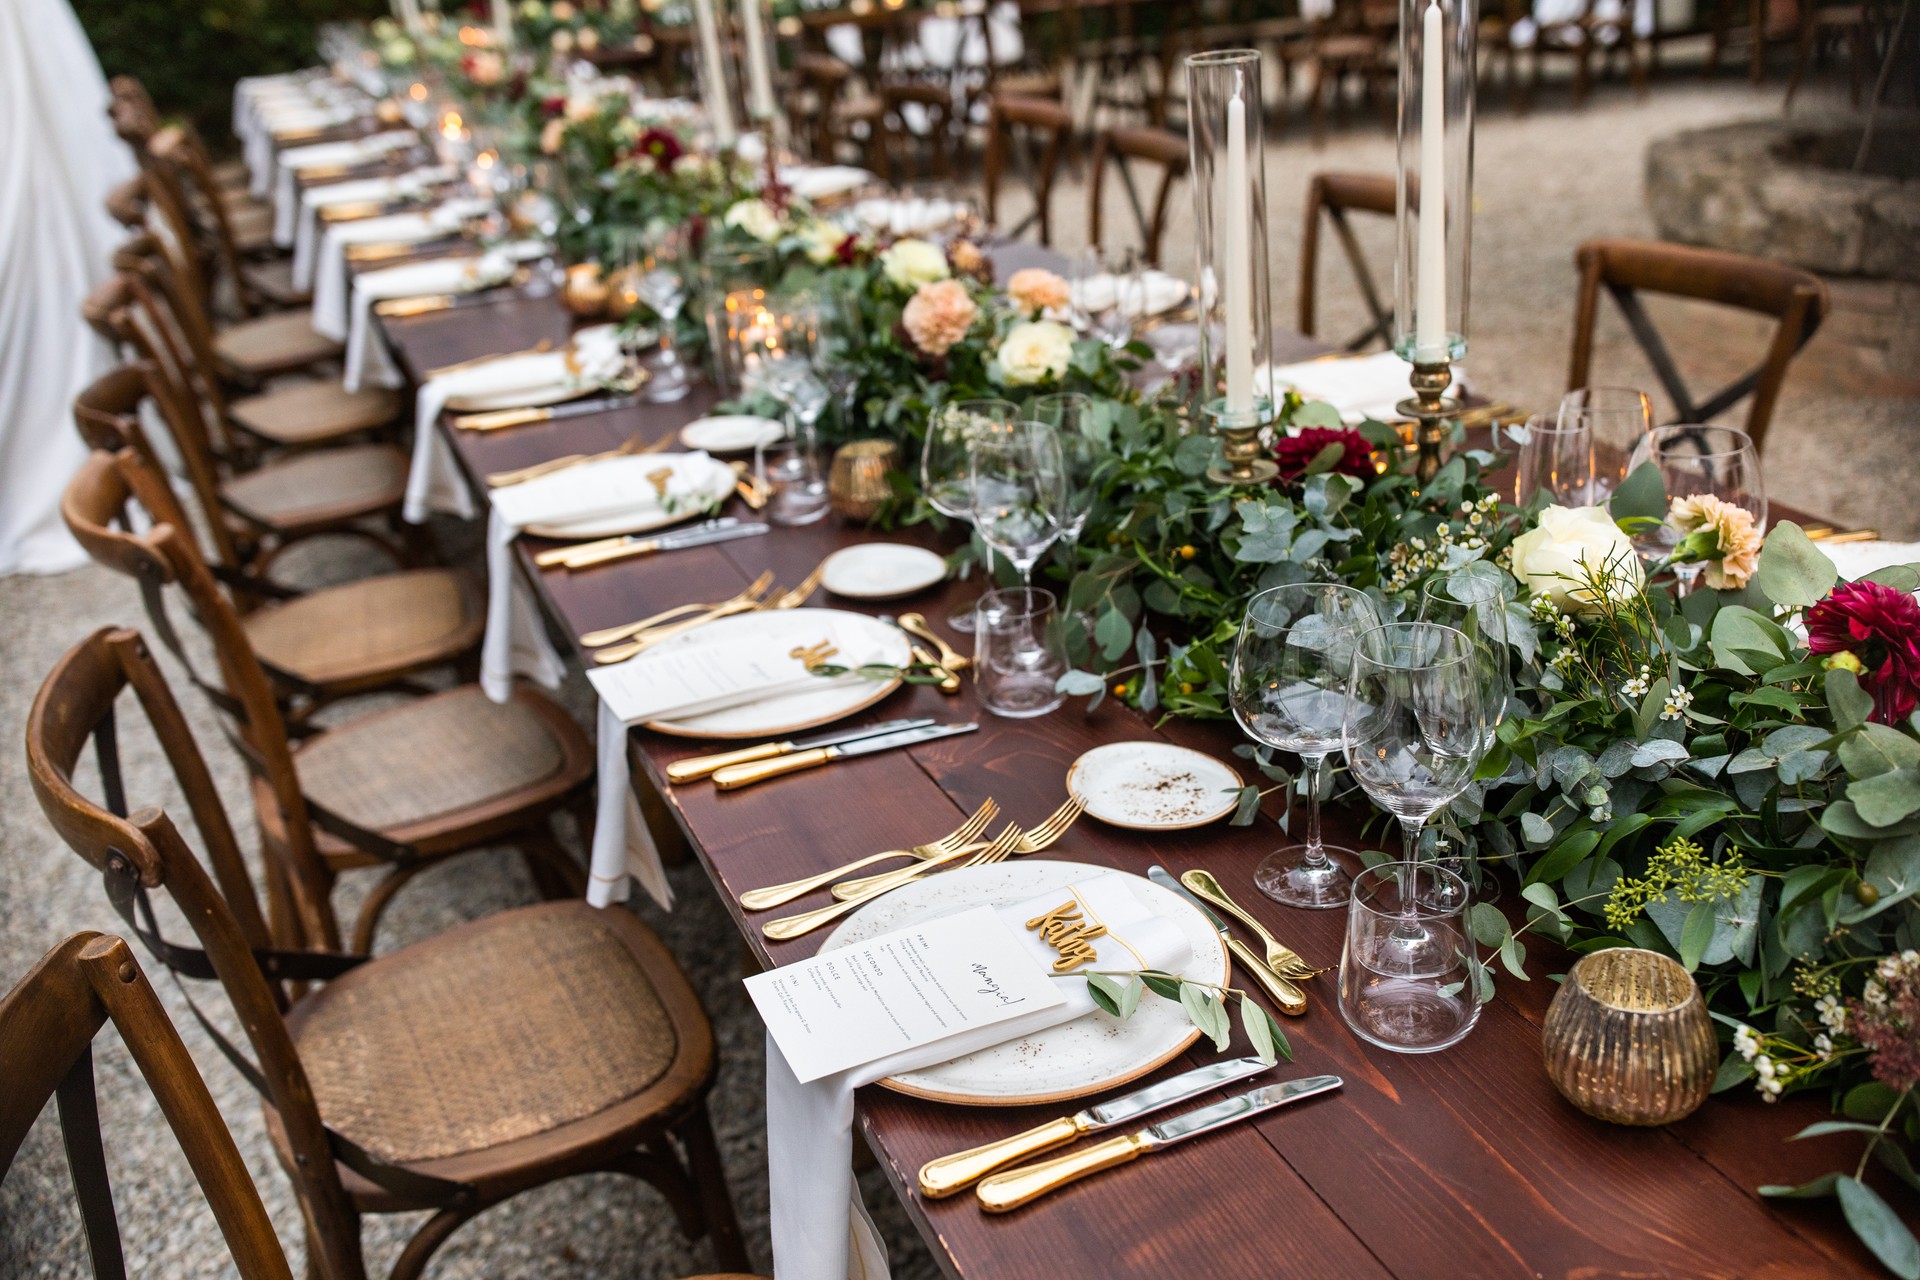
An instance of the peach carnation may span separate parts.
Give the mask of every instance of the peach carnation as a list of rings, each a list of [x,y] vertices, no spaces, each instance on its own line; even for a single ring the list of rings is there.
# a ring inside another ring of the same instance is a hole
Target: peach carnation
[[[1007,285],[1008,294],[1014,303],[1025,312],[1032,313],[1065,308],[1070,304],[1070,292],[1067,282],[1057,274],[1041,268],[1025,268],[1014,273]]]
[[[1703,530],[1711,530],[1717,540],[1718,556],[1707,560],[1703,580],[1708,587],[1718,590],[1738,590],[1745,586],[1755,571],[1763,541],[1751,513],[1710,494],[1672,499],[1668,522],[1683,536]]]
[[[949,279],[921,285],[903,311],[902,322],[914,345],[925,354],[940,357],[965,337],[977,316],[978,310],[965,285],[957,280]]]

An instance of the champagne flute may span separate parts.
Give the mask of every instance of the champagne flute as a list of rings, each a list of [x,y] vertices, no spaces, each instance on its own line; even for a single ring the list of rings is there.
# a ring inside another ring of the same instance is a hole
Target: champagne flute
[[[1651,399],[1642,391],[1624,387],[1601,386],[1576,388],[1562,396],[1556,422],[1563,427],[1584,426],[1594,450],[1594,484],[1590,503],[1602,503],[1632,470],[1625,462],[1653,424]]]
[[[969,521],[973,519],[972,481],[968,455],[968,442],[976,432],[1009,430],[1018,419],[1019,410],[1012,402],[1002,399],[983,398],[949,402],[936,408],[928,419],[920,460],[921,491],[932,508],[950,518]],[[948,622],[956,631],[972,632],[974,624],[974,606],[970,604],[956,608]],[[991,574],[991,553],[989,549],[989,578]]]
[[[1279,586],[1260,592],[1250,601],[1235,644],[1229,676],[1229,700],[1237,722],[1253,739],[1269,747],[1299,754],[1304,768],[1308,798],[1305,843],[1286,847],[1267,856],[1255,870],[1255,884],[1270,897],[1287,905],[1321,909],[1345,907],[1352,886],[1351,872],[1330,854],[1354,860],[1353,850],[1325,845],[1320,836],[1320,794],[1325,758],[1343,745],[1350,671],[1357,642],[1380,625],[1374,605],[1363,593],[1336,583],[1314,582]]]
[[[1423,590],[1418,621],[1445,625],[1461,632],[1470,642],[1475,660],[1483,666],[1490,689],[1489,712],[1483,732],[1483,753],[1491,750],[1513,691],[1510,650],[1507,643],[1506,610],[1515,593],[1510,578],[1458,571],[1450,576],[1431,579]],[[1495,902],[1501,897],[1500,884],[1489,875],[1473,877],[1463,856],[1442,857],[1439,864],[1473,885],[1475,894],[1480,901]]]
[[[1756,533],[1765,531],[1767,504],[1757,450],[1746,432],[1729,427],[1683,424],[1653,428],[1637,446],[1628,466],[1628,472],[1649,461],[1657,467],[1670,502],[1709,495],[1748,512],[1753,518]],[[1670,556],[1681,537],[1671,523],[1664,521],[1633,539],[1643,558],[1654,561]],[[1689,593],[1705,566],[1698,562],[1673,565],[1681,596]]]
[[[1467,787],[1484,752],[1493,694],[1486,666],[1475,658],[1471,641],[1457,629],[1430,622],[1395,622],[1362,635],[1354,652],[1344,730],[1346,759],[1354,779],[1377,805],[1397,818],[1402,826],[1405,864],[1419,862],[1420,833],[1428,820]],[[1408,958],[1435,947],[1437,935],[1410,915],[1395,940]],[[1456,878],[1442,878],[1434,891],[1451,896],[1465,896],[1465,885]]]
[[[1021,575],[1023,586],[1031,588],[1032,568],[1060,535],[1064,488],[1064,470],[1056,432],[1043,424],[1023,421],[1005,432],[975,433],[968,443],[974,526],[988,546],[1006,557]]]

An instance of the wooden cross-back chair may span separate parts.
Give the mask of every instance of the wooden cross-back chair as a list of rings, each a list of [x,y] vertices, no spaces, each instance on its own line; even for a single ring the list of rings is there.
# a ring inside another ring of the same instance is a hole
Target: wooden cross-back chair
[[[1575,252],[1580,279],[1568,388],[1588,386],[1600,294],[1611,295],[1674,407],[1674,422],[1705,423],[1750,397],[1744,430],[1761,448],[1792,361],[1818,331],[1831,305],[1827,285],[1815,275],[1796,267],[1734,253],[1659,242],[1607,239],[1586,242]],[[1640,299],[1643,292],[1690,298],[1775,317],[1778,322],[1761,363],[1720,390],[1698,399],[1688,387],[1669,348]]]
[[[839,162],[842,148],[869,149],[875,140],[857,138],[853,131],[856,116],[848,114],[846,95],[854,74],[849,64],[829,54],[811,51],[796,53],[793,76],[798,91],[789,98],[789,117],[795,137],[804,140],[814,162],[828,164]],[[877,101],[866,114],[858,116],[870,126],[877,126],[879,110]]]
[[[1073,114],[1065,105],[1055,100],[998,95],[990,101],[985,161],[985,205],[988,224],[998,226],[998,202],[1010,155],[1030,188],[1035,208],[1015,226],[1001,233],[1013,239],[1037,224],[1040,244],[1051,245],[1051,200],[1062,154],[1074,128]],[[1033,144],[1038,141],[1040,148],[1037,160],[1033,154]]]
[[[33,700],[26,734],[29,776],[41,808],[61,839],[101,874],[108,899],[152,956],[179,979],[217,980],[245,1032],[245,1049],[226,1037],[181,982],[182,995],[212,1041],[263,1097],[271,1141],[297,1193],[306,1230],[309,1275],[325,1280],[365,1280],[359,1214],[430,1210],[392,1268],[395,1280],[415,1280],[439,1245],[482,1210],[536,1187],[581,1173],[614,1172],[642,1178],[662,1191],[688,1236],[708,1235],[725,1268],[747,1265],[704,1103],[716,1072],[711,1028],[694,993],[660,941],[631,913],[568,900],[505,911],[374,959],[330,949],[276,950],[220,796],[154,655],[134,630],[104,627],[61,658]],[[129,686],[168,759],[208,859],[205,867],[164,809],[128,806],[115,747],[116,701]],[[165,537],[99,545],[132,572],[160,575],[170,570]],[[150,898],[169,896],[198,946],[164,936]],[[75,766],[91,745],[99,759],[103,794],[98,802],[75,786]],[[324,983],[294,999],[292,983]]]
[[[289,726],[298,733],[318,711],[343,697],[385,687],[424,693],[410,678],[453,663],[471,679],[484,626],[483,595],[478,581],[465,570],[427,567],[357,579],[303,593],[286,588],[254,571],[265,566],[240,551],[256,530],[239,521],[202,441],[185,429],[171,433],[187,467],[190,487],[214,553],[206,558],[210,572],[230,592],[251,645],[281,694]],[[160,400],[166,391],[153,364],[144,361],[112,370],[81,391],[73,406],[77,426],[90,447],[115,453],[129,448],[157,475],[165,471],[139,420],[142,403]],[[179,410],[161,409],[160,417],[171,420]]]
[[[886,80],[880,85],[881,113],[879,127],[880,155],[888,181],[899,183],[915,178],[947,178],[951,172],[951,152],[956,144],[953,122],[953,97],[948,87],[918,80]],[[916,129],[911,117],[918,115],[921,127]]]
[[[1190,149],[1186,136],[1166,129],[1147,127],[1139,128],[1115,128],[1102,131],[1095,142],[1089,178],[1089,244],[1103,245],[1104,175],[1110,161],[1118,175],[1144,246],[1143,251],[1146,261],[1158,265],[1169,198],[1173,185],[1189,171]],[[1158,167],[1160,177],[1152,195],[1151,212],[1143,201],[1129,161]]]
[[[243,247],[236,225],[239,216],[223,198],[203,144],[189,128],[176,124],[163,127],[152,135],[147,145],[157,163],[170,168],[192,199],[191,207],[199,213],[202,233],[210,240],[222,274],[232,286],[242,315],[255,316],[272,309],[307,304],[311,296],[293,285],[291,257],[255,242]]]
[[[129,448],[113,454],[95,451],[71,481],[62,501],[63,520],[93,560],[137,580],[152,628],[227,721],[228,732],[249,765],[263,842],[286,873],[271,899],[276,936],[289,942],[337,947],[340,934],[330,895],[340,873],[354,869],[384,869],[356,915],[351,939],[357,952],[370,948],[380,916],[396,894],[421,871],[448,858],[503,844],[520,849],[536,888],[552,899],[584,894],[585,871],[556,838],[550,819],[567,809],[591,839],[593,747],[566,711],[533,689],[519,688],[502,704],[472,683],[415,698],[347,720],[293,745],[275,688],[243,621],[202,560],[165,477]],[[203,675],[175,627],[166,589],[179,586],[214,652],[218,672]],[[129,504],[142,508],[151,524],[144,534],[130,534]]]
[[[65,1153],[96,1280],[123,1280],[124,1254],[103,1147],[92,1057],[93,1039],[108,1021],[115,1026],[186,1157],[243,1280],[292,1280],[290,1269],[245,1164],[203,1080],[125,940],[114,936],[82,931],[53,948],[0,1002],[0,1150],[0,1178],[4,1175],[49,1098],[56,1100]]]
[[[1299,275],[1297,327],[1301,333],[1311,336],[1317,332],[1317,277],[1322,216],[1334,229],[1371,318],[1371,323],[1343,344],[1346,351],[1357,352],[1378,341],[1384,347],[1392,342],[1393,313],[1377,288],[1363,250],[1349,220],[1350,212],[1393,218],[1396,212],[1396,185],[1392,174],[1316,173],[1309,183],[1303,226]]]

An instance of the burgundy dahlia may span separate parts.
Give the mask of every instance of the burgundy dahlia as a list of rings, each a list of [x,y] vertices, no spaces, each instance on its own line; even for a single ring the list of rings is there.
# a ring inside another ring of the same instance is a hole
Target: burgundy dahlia
[[[671,131],[656,127],[646,130],[637,140],[633,149],[633,154],[643,154],[652,158],[661,171],[668,170],[684,153],[684,148],[679,138]]]
[[[1864,581],[1839,586],[1825,599],[1807,610],[1805,618],[1811,652],[1817,655],[1851,653],[1864,668],[1859,684],[1875,701],[1874,720],[1892,726],[1909,716],[1920,702],[1920,605],[1911,594],[1881,584]]]
[[[1343,445],[1343,451],[1331,470],[1366,481],[1374,479],[1377,474],[1373,461],[1371,445],[1357,430],[1303,427],[1297,435],[1280,437],[1274,444],[1273,458],[1279,468],[1279,483],[1292,483],[1301,479],[1315,458],[1330,444]]]

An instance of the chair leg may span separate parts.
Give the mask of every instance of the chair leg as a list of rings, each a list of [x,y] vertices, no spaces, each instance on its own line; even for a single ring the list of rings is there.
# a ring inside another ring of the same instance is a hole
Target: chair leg
[[[427,867],[427,863],[418,862],[395,867],[372,889],[356,916],[351,945],[356,954],[370,954],[379,919],[400,889]]]
[[[726,1181],[706,1104],[703,1100],[673,1129],[685,1148],[691,1172],[702,1201],[708,1235],[713,1245],[718,1264],[727,1271],[748,1272],[751,1268]]]
[[[537,828],[529,830],[515,841],[538,892],[546,900],[568,900],[583,897],[586,891],[586,874],[579,862],[563,846],[544,823]]]
[[[444,1209],[436,1212],[408,1242],[390,1273],[390,1280],[419,1280],[433,1253],[460,1227],[477,1215],[480,1208],[461,1209]]]

